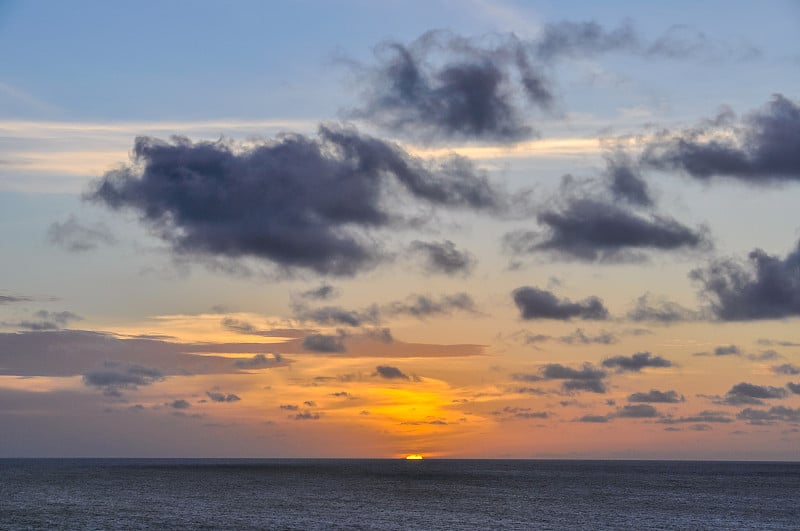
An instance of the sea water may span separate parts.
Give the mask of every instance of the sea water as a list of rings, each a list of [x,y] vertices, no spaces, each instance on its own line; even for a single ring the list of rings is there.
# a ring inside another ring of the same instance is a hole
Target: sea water
[[[784,463],[503,460],[242,460],[0,459],[0,528],[8,529],[444,529],[800,529],[800,463]]]

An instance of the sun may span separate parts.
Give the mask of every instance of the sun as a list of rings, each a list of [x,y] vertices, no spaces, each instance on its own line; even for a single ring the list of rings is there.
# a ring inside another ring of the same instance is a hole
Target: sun
[[[422,455],[418,454],[410,454],[405,457],[406,460],[423,460],[424,458]]]

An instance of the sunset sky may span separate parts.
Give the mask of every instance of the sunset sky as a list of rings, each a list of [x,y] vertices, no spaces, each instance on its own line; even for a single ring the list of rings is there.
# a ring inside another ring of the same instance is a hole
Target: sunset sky
[[[572,2],[461,0],[242,2],[0,2],[0,224],[0,456],[371,457],[535,458],[800,459],[800,4],[793,2]]]

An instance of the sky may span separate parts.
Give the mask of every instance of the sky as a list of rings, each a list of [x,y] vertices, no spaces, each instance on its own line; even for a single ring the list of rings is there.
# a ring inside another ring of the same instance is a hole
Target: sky
[[[800,5],[795,2],[574,2],[461,0],[299,2],[0,2],[0,49],[11,50],[0,69],[0,457],[400,457],[799,460],[800,456],[800,222]]]

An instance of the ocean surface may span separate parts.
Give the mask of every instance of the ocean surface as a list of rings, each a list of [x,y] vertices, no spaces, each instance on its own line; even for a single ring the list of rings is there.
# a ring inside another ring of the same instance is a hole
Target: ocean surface
[[[13,529],[393,529],[800,529],[800,463],[499,460],[296,460],[0,459],[0,529]]]

